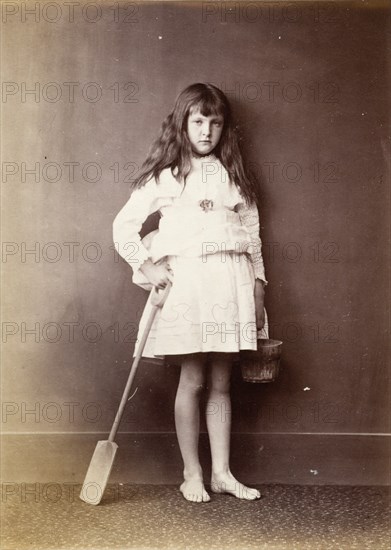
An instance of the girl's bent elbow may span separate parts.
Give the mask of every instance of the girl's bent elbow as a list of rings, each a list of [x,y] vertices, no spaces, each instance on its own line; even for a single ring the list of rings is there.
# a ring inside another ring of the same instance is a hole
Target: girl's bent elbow
[[[124,231],[124,225],[121,213],[119,213],[115,218],[112,225],[112,234],[114,242],[118,242],[120,239]]]

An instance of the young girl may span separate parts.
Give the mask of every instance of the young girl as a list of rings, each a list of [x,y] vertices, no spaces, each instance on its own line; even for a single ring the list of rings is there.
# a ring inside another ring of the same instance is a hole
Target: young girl
[[[211,499],[205,488],[198,452],[199,426],[199,396],[206,384],[207,390],[206,421],[212,457],[211,491],[218,493],[229,493],[241,499],[252,500],[260,498],[260,492],[237,481],[230,470],[229,461],[231,420],[230,383],[232,363],[241,349],[257,350],[257,328],[267,338],[264,307],[264,287],[267,283],[262,259],[257,205],[258,193],[243,164],[227,97],[214,85],[198,83],[189,86],[178,96],[173,110],[163,123],[160,135],[153,145],[136,182],[130,198],[115,219],[113,235],[120,255],[133,267],[133,282],[145,288],[164,289],[169,283],[171,287],[163,307],[158,311],[143,353],[145,357],[163,357],[181,364],[181,374],[175,402],[175,421],[178,440],[184,464],[184,481],[179,489],[186,499],[193,502],[206,502]],[[141,240],[139,233],[144,220],[155,211],[160,211],[159,230]],[[151,308],[149,297],[140,322],[139,331],[141,336]]]

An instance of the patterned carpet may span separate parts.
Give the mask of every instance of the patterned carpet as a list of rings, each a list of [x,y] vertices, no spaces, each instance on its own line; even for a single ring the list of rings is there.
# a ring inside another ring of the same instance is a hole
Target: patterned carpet
[[[213,495],[210,503],[198,504],[186,502],[177,488],[172,486],[140,485],[136,486],[110,484],[99,507],[90,505],[78,500],[80,485],[52,484],[30,484],[26,487],[11,484],[3,489],[2,534],[1,550],[52,550],[107,549],[136,550],[168,549],[173,550],[296,550],[366,549],[381,550],[390,548],[390,490],[386,487],[266,485],[261,487],[262,498],[254,502],[240,501],[229,495]]]

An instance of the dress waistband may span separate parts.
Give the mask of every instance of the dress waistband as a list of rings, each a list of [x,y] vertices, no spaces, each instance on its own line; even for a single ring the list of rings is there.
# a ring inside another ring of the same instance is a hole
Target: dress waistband
[[[247,228],[241,224],[239,214],[233,211],[222,209],[206,212],[193,208],[181,208],[169,209],[169,212],[160,219],[158,231],[152,242],[150,250],[152,260],[156,261],[166,255],[198,256],[213,253],[207,245],[211,243],[218,243],[226,250],[239,250],[246,252],[246,246],[251,241]]]
[[[172,206],[163,211],[160,223],[170,222],[175,219],[178,220],[184,219],[188,225],[190,219],[194,219],[194,221],[201,222],[201,225],[207,224],[236,223],[240,224],[240,218],[237,212],[227,209],[209,210],[205,212],[199,207],[190,206],[192,207],[181,206],[179,207]]]

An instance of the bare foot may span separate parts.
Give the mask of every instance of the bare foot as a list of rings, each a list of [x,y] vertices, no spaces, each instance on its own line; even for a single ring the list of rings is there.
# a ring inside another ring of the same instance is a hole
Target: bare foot
[[[254,488],[250,488],[237,481],[230,471],[218,474],[212,474],[211,485],[211,490],[215,493],[226,493],[231,494],[236,497],[240,499],[249,500],[255,500],[260,498],[261,496],[260,492]]]
[[[191,502],[210,502],[210,497],[205,488],[202,479],[190,479],[186,480],[181,484],[180,489],[185,499]]]

